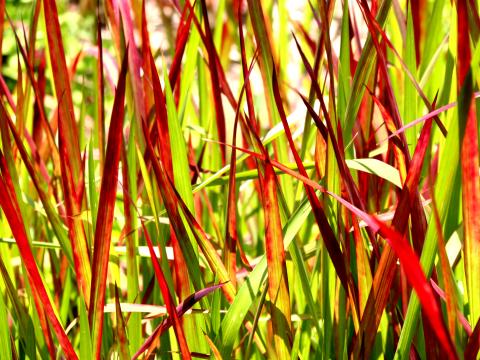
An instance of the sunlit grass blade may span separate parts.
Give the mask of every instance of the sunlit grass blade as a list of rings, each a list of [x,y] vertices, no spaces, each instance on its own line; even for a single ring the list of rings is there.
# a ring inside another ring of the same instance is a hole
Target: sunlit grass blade
[[[460,135],[461,139],[462,195],[464,238],[464,262],[467,281],[467,288],[469,308],[469,318],[472,325],[480,319],[480,299],[478,295],[480,291],[480,178],[478,170],[479,166],[478,141],[478,123],[475,102],[473,98],[473,82],[470,65],[471,57],[467,4],[466,0],[457,1],[458,27],[458,87],[463,93],[463,101],[459,101],[459,120],[461,128]]]
[[[432,201],[433,215],[438,234],[438,246],[442,275],[444,283],[445,291],[448,326],[450,336],[453,340],[456,338],[457,326],[457,300],[455,282],[453,274],[451,270],[446,249],[445,240],[443,236],[443,231],[437,205],[433,194]],[[432,194],[434,193],[432,184],[430,183]],[[431,177],[429,177],[429,178],[431,182]]]
[[[90,327],[88,321],[88,313],[84,299],[78,298],[77,302],[79,311],[80,340],[80,350],[79,354],[81,359],[90,360],[92,359],[92,343],[90,335]]]
[[[129,302],[134,302],[140,295],[138,261],[136,255],[138,244],[138,234],[135,230],[138,225],[138,216],[131,201],[124,201],[125,228],[124,226],[127,255],[127,298]],[[122,148],[122,157],[121,155],[122,169],[123,195],[124,199],[136,199],[137,189],[136,154],[136,148],[134,144],[136,136],[135,128],[131,127],[128,142],[128,154],[124,145]],[[140,332],[137,330],[141,328],[141,319],[139,314],[131,314],[128,320],[127,326],[129,335],[129,343],[130,353],[140,346],[142,337]]]
[[[237,206],[236,201],[237,197],[236,166],[236,151],[233,147],[231,154],[230,161],[230,167],[228,189],[227,211],[226,220],[226,229],[224,253],[224,257],[225,265],[229,274],[232,283],[236,288],[236,270],[237,268],[236,259],[238,239],[237,220]],[[236,145],[236,141],[238,122],[239,113],[237,109],[232,138],[232,143],[234,147]]]
[[[74,177],[72,165],[68,153],[66,134],[63,122],[59,113],[59,143],[62,183],[65,200],[66,216],[66,223],[68,228],[76,274],[78,279],[78,285],[86,302],[90,303],[91,279],[91,273],[90,256],[85,231],[81,217],[80,218],[83,197],[76,187]]]
[[[8,314],[6,305],[4,300],[2,296],[0,296],[0,346],[5,357],[12,354],[11,342],[10,337],[10,330],[8,324]]]
[[[262,187],[264,191],[266,230],[265,236],[267,261],[268,267],[268,292],[270,300],[270,311],[272,319],[273,339],[275,345],[276,357],[285,359],[290,357],[291,348],[293,339],[290,320],[291,314],[288,282],[281,228],[282,230],[278,203],[276,178],[271,164],[265,163],[265,175]]]

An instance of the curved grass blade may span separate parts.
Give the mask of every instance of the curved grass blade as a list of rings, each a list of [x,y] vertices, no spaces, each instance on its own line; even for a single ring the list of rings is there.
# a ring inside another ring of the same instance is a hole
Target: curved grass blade
[[[365,356],[368,356],[375,337],[376,331],[380,322],[381,316],[388,300],[388,296],[395,272],[396,255],[396,251],[388,246],[383,251],[376,273],[373,280],[373,284],[362,319],[360,331],[357,335],[357,339],[354,342],[354,352],[355,356],[359,355],[360,347],[364,348],[366,352]],[[392,227],[401,234],[404,233],[408,223],[408,219],[411,211],[410,207],[414,202],[423,162],[428,147],[432,125],[432,118],[425,124],[415,150],[414,157],[412,162],[397,206],[392,224]]]
[[[47,317],[57,336],[57,338],[66,356],[72,359],[78,358],[61,324],[53,307],[36,264],[23,223],[21,214],[11,179],[5,160],[4,154],[0,150],[0,168],[1,172],[0,185],[0,204],[14,236],[17,242],[20,253],[24,263],[32,290],[41,301],[36,304],[44,306],[41,308],[36,308],[38,312],[45,311]]]
[[[388,226],[379,220],[366,213],[341,197],[336,194],[329,191],[317,183],[306,177],[292,170],[275,160],[271,160],[272,165],[301,181],[313,188],[329,195],[339,202],[353,214],[357,216],[367,223],[374,232],[379,232],[381,236],[385,238],[398,256],[401,263],[404,267],[409,281],[418,294],[424,310],[428,315],[428,319],[431,323],[434,331],[440,342],[440,344],[451,358],[457,358],[456,351],[451,339],[450,338],[442,317],[442,313],[430,285],[427,281],[416,255],[408,243],[397,230]],[[240,149],[244,152],[259,159],[263,159],[262,155],[253,152],[246,149]],[[415,177],[411,176],[413,182]],[[414,167],[421,166],[421,163]]]
[[[198,291],[192,294],[176,307],[176,312],[178,317],[181,317],[198,302],[204,297],[221,287],[225,285],[225,282],[220,284],[214,285]],[[157,327],[137,352],[137,353],[133,355],[132,360],[136,359],[146,351],[151,348],[155,341],[160,336],[172,325],[172,321],[169,315],[158,327]]]
[[[70,263],[73,264],[72,249],[64,230],[62,222],[59,216],[54,210],[54,208],[42,187],[36,171],[30,159],[14,124],[7,112],[2,101],[0,101],[0,119],[2,130],[6,133],[7,129],[3,127],[5,120],[7,122],[21,156],[24,164],[31,178],[48,218],[52,225],[54,231],[62,246],[62,248]],[[39,156],[33,150],[34,156]]]
[[[458,41],[451,44],[452,50],[457,53],[459,75],[464,76],[458,78],[458,120],[455,116],[450,123],[448,135],[444,144],[444,148],[439,166],[439,171],[437,183],[441,185],[441,191],[437,185],[435,196],[438,204],[438,208],[442,223],[448,229],[447,219],[454,192],[458,189],[460,174],[459,168],[449,169],[450,165],[460,163],[461,140],[464,136],[465,127],[472,97],[472,80],[468,70],[470,63],[469,56],[464,53],[469,45],[469,36],[464,34],[468,23],[466,12],[466,6],[464,1],[458,1],[457,24]],[[404,328],[399,339],[397,350],[397,356],[407,353],[413,338],[415,327],[418,320],[420,305],[418,297],[413,295],[410,299],[404,323]],[[427,275],[431,273],[434,263],[437,247],[436,230],[435,226],[429,226],[421,257],[421,264]],[[451,234],[445,233],[446,238]],[[460,45],[460,38],[464,39]]]

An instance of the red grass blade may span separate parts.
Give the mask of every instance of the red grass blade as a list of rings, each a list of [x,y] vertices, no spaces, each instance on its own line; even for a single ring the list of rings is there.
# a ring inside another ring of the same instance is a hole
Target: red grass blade
[[[129,77],[133,91],[135,109],[135,113],[139,121],[146,118],[146,115],[143,101],[144,97],[142,83],[140,78],[141,64],[140,54],[138,52],[136,45],[134,34],[134,27],[129,5],[127,0],[116,0],[118,3],[118,8],[120,12],[125,40],[127,44],[129,67]]]
[[[417,256],[404,237],[394,230],[383,223],[375,219],[381,233],[389,242],[398,257],[409,282],[415,290],[422,304],[422,308],[426,315],[426,318],[429,322],[448,358],[453,359],[458,358],[455,348],[444,322],[441,308],[430,284],[427,280],[421,268],[419,260]]]
[[[193,8],[188,7],[190,6],[185,6],[181,16],[180,23],[177,32],[177,37],[176,42],[175,51],[169,71],[169,79],[171,86],[173,92],[173,88],[174,89],[180,74],[181,67],[183,55],[185,50],[187,41],[189,36],[191,24],[194,14]]]
[[[222,102],[219,79],[217,70],[214,44],[209,22],[205,0],[200,0],[205,24],[205,36],[206,40],[205,47],[206,45],[209,61],[209,66],[212,85],[216,117],[218,137],[220,143],[222,144],[226,143],[226,132],[225,117]],[[226,150],[224,145],[220,146],[222,157],[222,165],[226,165]]]
[[[44,8],[46,29],[49,48],[50,59],[51,61],[57,99],[62,99],[59,103],[60,119],[63,123],[65,134],[67,152],[71,163],[74,179],[79,179],[82,172],[78,139],[78,132],[75,119],[69,75],[65,59],[65,55],[58,16],[55,0],[43,0]]]
[[[416,61],[418,67],[421,57],[421,46],[423,43],[425,33],[426,15],[427,17],[426,7],[427,3],[426,0],[419,0],[417,1],[411,1],[410,3],[413,21],[414,33],[415,41],[415,45]]]
[[[2,152],[0,150],[0,168],[1,172],[0,185],[0,205],[9,224],[13,234],[17,242],[19,251],[26,269],[30,284],[33,290],[39,298],[38,306],[43,305],[43,308],[37,308],[38,313],[45,311],[47,317],[65,354],[69,358],[74,359],[78,358],[61,324],[51,303],[35,261],[24,226],[12,181]]]
[[[152,241],[142,220],[142,227],[149,250],[156,277],[168,312],[170,321],[173,325],[182,356],[184,359],[191,359],[190,351],[186,340],[179,314],[177,312],[174,305],[175,305],[166,280],[161,269],[158,259],[155,254]]]
[[[388,246],[383,251],[376,273],[374,277],[372,288],[362,319],[360,330],[354,343],[354,351],[357,356],[363,341],[367,357],[373,343],[382,313],[386,305],[388,299],[388,295],[393,281],[396,268],[396,251]],[[398,233],[403,234],[408,224],[408,220],[410,213],[411,205],[415,204],[418,183],[424,159],[429,142],[432,125],[431,118],[425,125],[420,136],[408,174],[395,213],[392,226]]]
[[[353,286],[349,286],[349,281],[348,273],[341,250],[333,232],[329,224],[321,204],[314,191],[311,187],[305,186],[305,190],[312,208],[315,219],[319,227],[328,252],[331,258],[340,280],[346,291],[351,295],[353,299],[357,299],[355,293]],[[295,147],[289,126],[288,124],[280,95],[276,73],[274,70],[273,73],[272,84],[275,100],[288,142],[298,168],[301,175],[308,178],[308,176],[302,161]],[[355,307],[357,307],[356,301],[354,300]],[[354,309],[357,314],[359,312]]]
[[[124,109],[125,91],[128,57],[128,51],[123,60],[118,82],[108,136],[107,148],[105,160],[105,168],[103,174],[100,192],[99,205],[95,234],[94,243],[92,267],[92,282],[89,312],[89,319],[92,331],[92,337],[94,353],[94,358],[99,359],[101,354],[101,345],[103,321],[103,310],[105,299],[106,282],[109,258],[113,218],[118,177],[119,160],[121,153],[123,118],[124,120]]]
[[[476,359],[480,349],[480,319],[477,323],[473,332],[469,338],[465,349],[464,358],[467,360],[472,360]]]
[[[352,213],[360,218],[370,226],[374,232],[379,232],[381,236],[385,238],[395,252],[404,268],[408,280],[417,292],[423,308],[441,345],[449,357],[455,359],[457,357],[455,348],[449,336],[443,319],[441,310],[433,291],[422,270],[417,256],[406,240],[398,231],[366,213],[342,198],[336,194],[330,192],[317,183],[274,160],[270,160],[273,166],[298,179],[311,188],[319,190],[331,196],[338,201]],[[244,152],[259,159],[265,159],[262,155],[253,152],[246,149],[240,149]],[[413,171],[410,175],[411,181],[416,180]],[[428,130],[423,132],[429,134]],[[378,286],[382,287],[385,285],[381,284]],[[417,169],[417,165],[412,167]],[[419,166],[421,169],[421,162]]]
[[[458,83],[459,89],[463,84],[466,79],[467,75],[470,68],[471,56],[469,33],[469,25],[467,4],[467,0],[456,0],[457,14],[458,19],[457,22],[457,32],[458,36],[457,51],[457,57],[458,65],[457,69],[458,75]]]
[[[468,113],[465,119],[461,114],[459,121],[466,122],[461,151],[462,183],[463,224],[464,228],[464,250],[465,272],[467,279],[467,288],[470,310],[470,319],[471,323],[475,323],[480,317],[480,299],[478,295],[480,291],[480,185],[478,143],[478,125],[475,102],[467,102]]]

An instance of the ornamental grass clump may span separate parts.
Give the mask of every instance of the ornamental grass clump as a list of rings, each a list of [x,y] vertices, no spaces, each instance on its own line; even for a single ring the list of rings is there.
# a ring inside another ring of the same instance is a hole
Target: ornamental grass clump
[[[194,1],[112,0],[102,1],[0,0],[0,273],[0,359],[139,359],[156,358],[274,359],[385,358],[390,359],[479,358],[480,339],[480,189],[477,102],[480,79],[480,21],[478,1],[319,0],[315,1],[198,0]]]

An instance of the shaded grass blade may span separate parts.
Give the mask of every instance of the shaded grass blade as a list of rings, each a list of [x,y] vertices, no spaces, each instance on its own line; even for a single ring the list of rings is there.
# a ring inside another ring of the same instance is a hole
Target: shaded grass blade
[[[108,136],[105,160],[105,168],[103,174],[100,192],[98,215],[96,223],[92,267],[92,281],[89,312],[89,318],[92,334],[94,358],[99,359],[101,356],[101,344],[103,325],[103,308],[105,301],[107,274],[109,260],[111,236],[118,178],[119,161],[121,153],[122,139],[122,131],[124,116],[124,108],[126,77],[128,58],[126,54],[123,60],[118,82]]]

